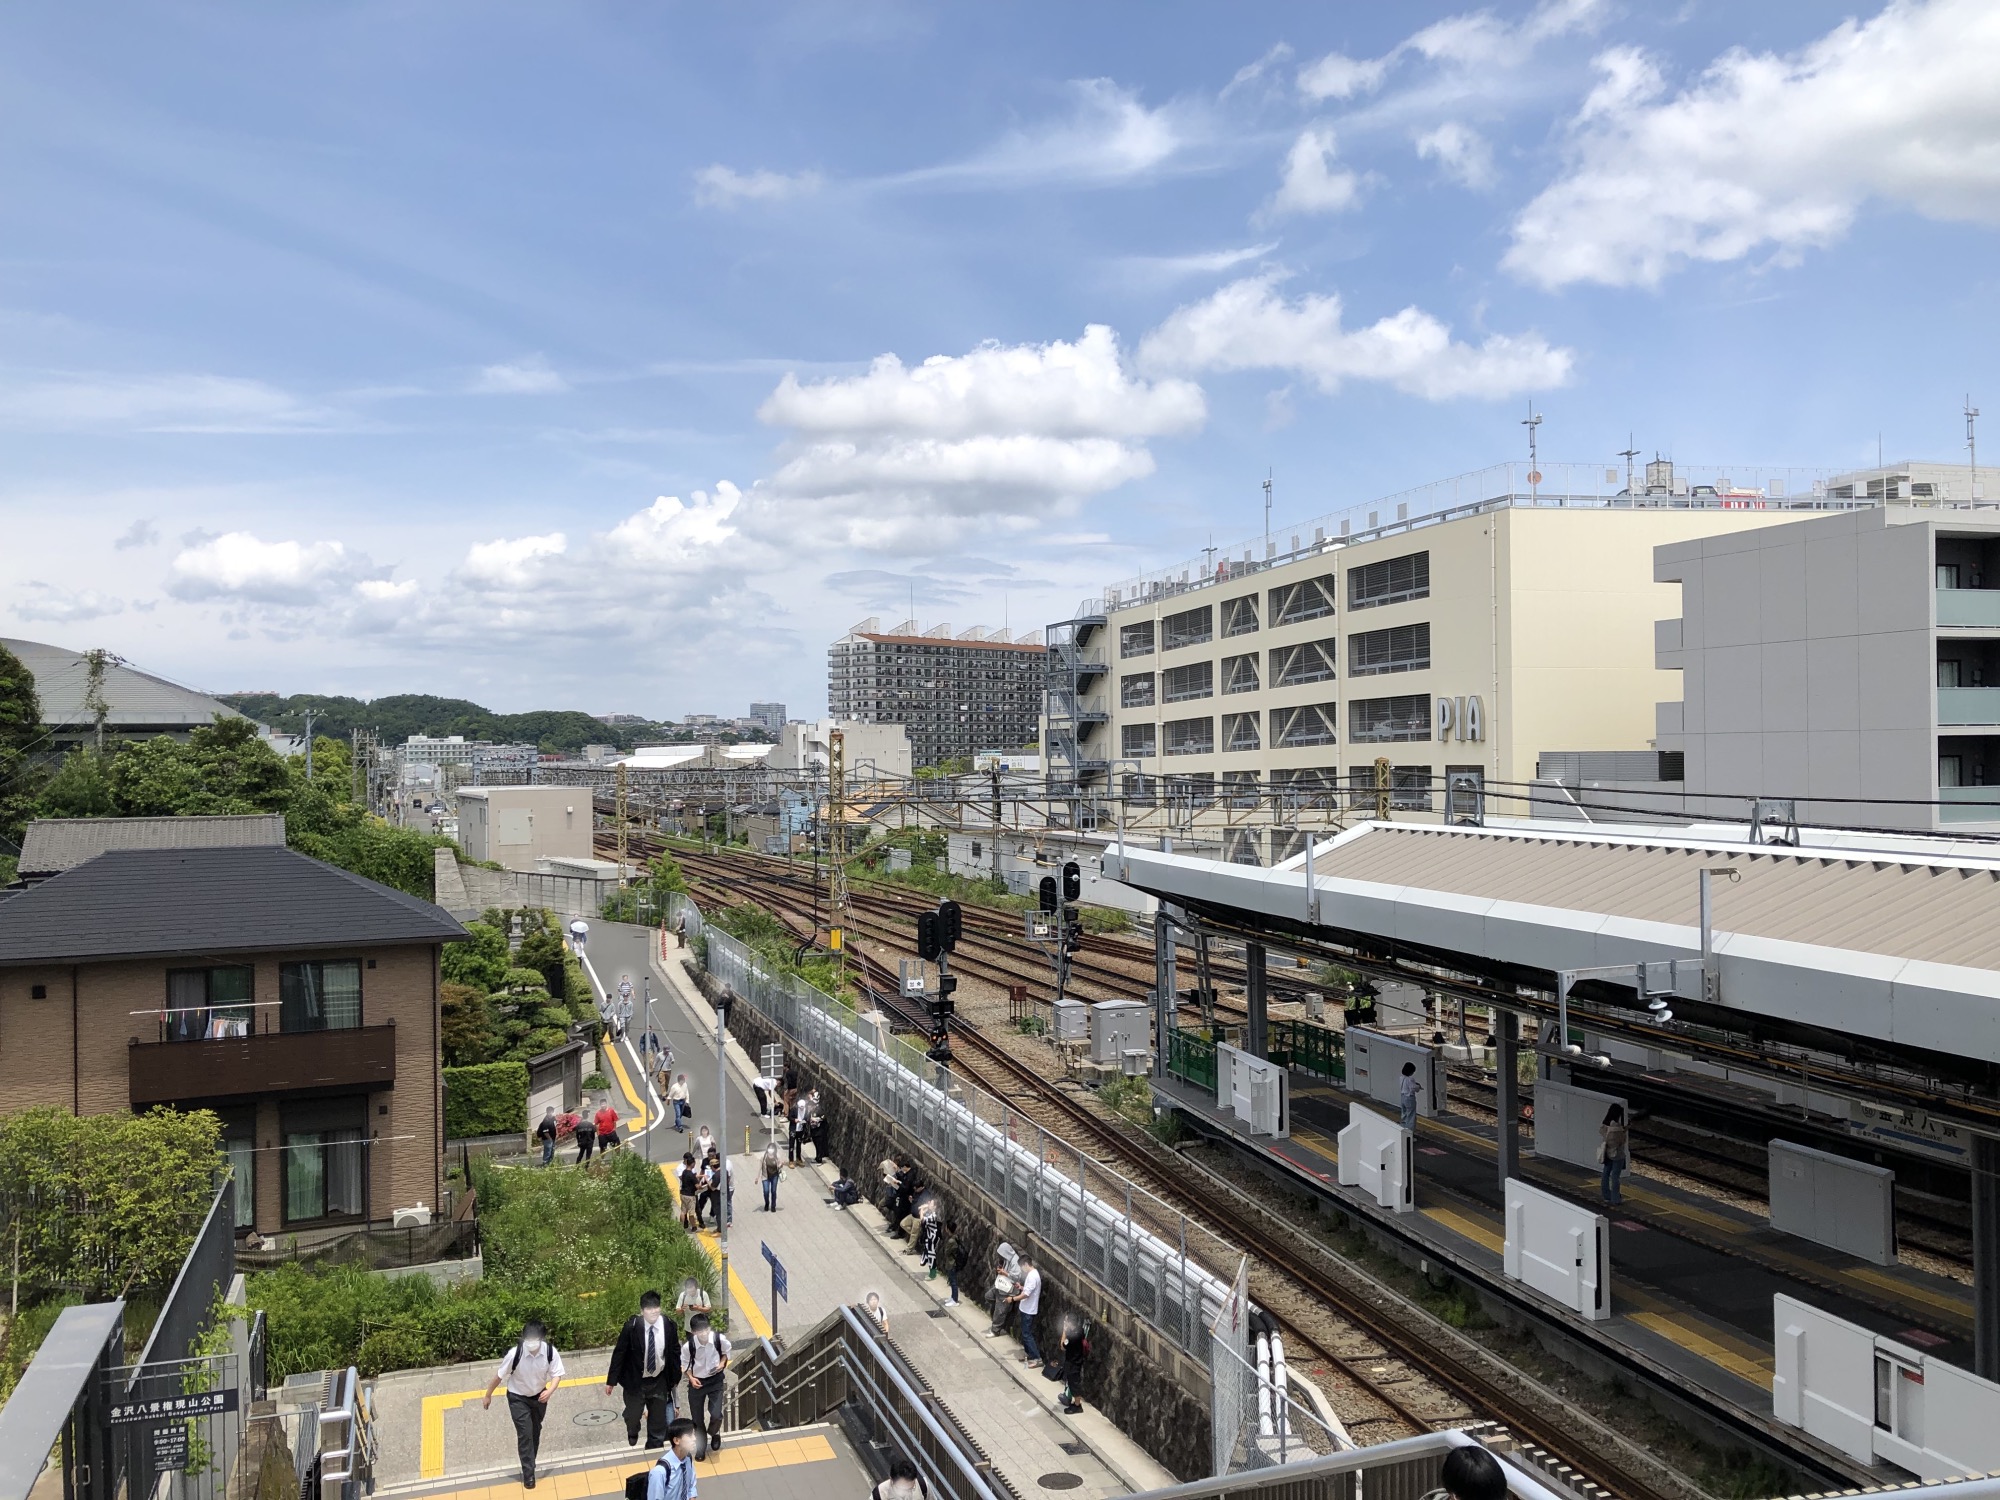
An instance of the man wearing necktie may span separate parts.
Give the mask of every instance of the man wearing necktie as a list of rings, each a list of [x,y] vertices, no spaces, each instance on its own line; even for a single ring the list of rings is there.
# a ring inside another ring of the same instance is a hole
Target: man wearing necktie
[[[639,1314],[627,1320],[614,1345],[605,1384],[605,1395],[610,1396],[615,1388],[623,1388],[628,1446],[639,1442],[641,1410],[645,1415],[646,1444],[650,1450],[665,1446],[674,1406],[674,1393],[681,1378],[681,1347],[678,1327],[662,1311],[662,1299],[656,1290],[642,1294]]]

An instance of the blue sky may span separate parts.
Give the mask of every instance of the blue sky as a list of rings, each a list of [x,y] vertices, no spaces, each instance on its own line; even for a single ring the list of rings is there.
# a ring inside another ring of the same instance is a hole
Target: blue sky
[[[1521,417],[1537,403],[1544,458],[1602,464],[1633,440],[1689,463],[1851,465],[1901,455],[1961,460],[1965,394],[1994,411],[2000,184],[2000,8],[1977,0],[1876,7],[1548,2],[1480,10],[1442,5],[246,5],[10,6],[0,32],[0,633],[115,650],[137,664],[213,689],[463,693],[500,708],[741,712],[753,697],[820,711],[825,643],[860,617],[1035,628],[1110,582],[1258,532],[1267,471],[1279,526],[1524,453]]]

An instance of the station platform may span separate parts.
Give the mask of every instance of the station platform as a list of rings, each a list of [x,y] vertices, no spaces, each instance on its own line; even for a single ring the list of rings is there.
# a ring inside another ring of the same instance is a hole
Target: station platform
[[[1955,1363],[1971,1364],[1972,1288],[1904,1265],[1878,1266],[1772,1229],[1768,1220],[1656,1179],[1625,1173],[1620,1207],[1605,1208],[1611,1231],[1611,1317],[1590,1323],[1502,1276],[1503,1196],[1497,1175],[1497,1126],[1449,1113],[1418,1120],[1416,1211],[1397,1215],[1338,1181],[1337,1133],[1347,1124],[1350,1105],[1369,1102],[1316,1078],[1294,1071],[1289,1138],[1254,1137],[1215,1105],[1213,1095],[1175,1079],[1154,1080],[1158,1098],[1295,1177],[1354,1216],[1386,1226],[1410,1243],[1568,1324],[1587,1339],[1606,1341],[1749,1413],[1769,1414],[1774,1366],[1772,1296],[1782,1292]],[[1596,1171],[1534,1156],[1524,1140],[1519,1177],[1582,1204],[1601,1204]]]

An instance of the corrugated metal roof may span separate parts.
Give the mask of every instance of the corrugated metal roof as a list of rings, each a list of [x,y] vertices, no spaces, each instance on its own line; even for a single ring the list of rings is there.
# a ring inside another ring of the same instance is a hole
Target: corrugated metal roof
[[[103,695],[108,706],[107,727],[124,732],[145,728],[160,731],[187,729],[211,724],[216,716],[241,717],[238,712],[214,698],[125,665],[109,663],[104,672]],[[45,725],[81,728],[94,724],[94,717],[83,703],[88,681],[88,665],[82,653],[40,642],[0,637],[0,643],[19,658],[34,678]]]
[[[111,850],[0,903],[0,965],[164,955],[199,955],[280,949],[355,949],[391,943],[452,941],[467,934],[441,907],[279,846],[214,849]]]
[[[285,826],[282,814],[254,815],[206,815],[171,817],[40,819],[28,823],[18,867],[22,877],[43,877],[67,870],[113,849],[165,849],[284,846]]]
[[[1317,875],[1689,926],[1698,923],[1698,872],[1703,868],[1736,868],[1741,879],[1712,883],[1715,930],[1930,962],[2000,970],[2000,867],[1971,861],[1851,857],[1763,846],[1754,850],[1607,839],[1588,840],[1416,825],[1367,828],[1318,855]]]

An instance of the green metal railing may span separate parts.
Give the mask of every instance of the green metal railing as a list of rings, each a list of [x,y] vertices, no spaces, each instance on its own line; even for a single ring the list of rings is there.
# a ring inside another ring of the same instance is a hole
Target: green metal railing
[[[1215,1044],[1192,1031],[1176,1028],[1169,1037],[1167,1072],[1191,1085],[1213,1091],[1217,1085],[1217,1061]]]
[[[1308,1021],[1276,1020],[1269,1024],[1269,1046],[1271,1059],[1337,1082],[1345,1082],[1344,1048],[1344,1033]]]

